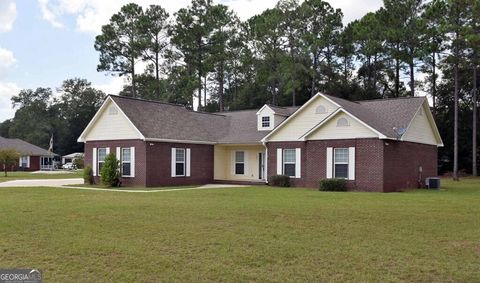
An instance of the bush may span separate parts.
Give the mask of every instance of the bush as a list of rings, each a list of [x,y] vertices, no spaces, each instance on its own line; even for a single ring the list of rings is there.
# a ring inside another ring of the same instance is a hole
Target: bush
[[[344,179],[321,179],[320,182],[319,190],[322,191],[347,191],[347,181]]]
[[[83,169],[84,167],[84,157],[82,156],[78,156],[74,158],[73,164],[75,169]]]
[[[270,186],[285,187],[290,187],[290,177],[289,177],[285,175],[273,175],[275,176],[271,176],[269,180],[269,184]]]
[[[120,183],[119,162],[114,154],[110,153],[105,158],[105,160],[102,168],[100,173],[101,175],[101,181],[104,185],[112,187],[118,187]]]
[[[92,185],[94,184],[93,171],[91,166],[86,166],[84,170],[83,175],[84,183],[87,184]]]

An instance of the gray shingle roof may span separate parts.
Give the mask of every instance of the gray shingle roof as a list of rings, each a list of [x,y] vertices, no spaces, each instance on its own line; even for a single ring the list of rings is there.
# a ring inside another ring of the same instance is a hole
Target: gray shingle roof
[[[52,154],[48,151],[35,145],[29,143],[19,139],[12,139],[8,138],[0,137],[0,149],[14,149],[17,151],[21,154],[33,156],[47,156]]]
[[[329,95],[324,95],[338,104],[347,111],[355,116],[382,134],[390,138],[397,138],[397,135],[392,128],[407,128],[420,107],[424,102],[426,98],[422,97],[397,98],[393,99],[383,99],[353,102]]]
[[[257,110],[248,110],[218,113],[209,113],[192,111],[182,106],[171,104],[117,96],[110,96],[143,135],[148,139],[163,139],[187,141],[197,141],[217,143],[240,144],[259,143],[270,131],[257,131]],[[393,128],[407,127],[418,109],[426,99],[421,97],[363,101],[354,102],[331,96],[326,94],[326,97],[334,101],[347,111],[387,137],[397,138]],[[299,107],[278,107],[269,105],[276,113],[286,118],[296,111]]]

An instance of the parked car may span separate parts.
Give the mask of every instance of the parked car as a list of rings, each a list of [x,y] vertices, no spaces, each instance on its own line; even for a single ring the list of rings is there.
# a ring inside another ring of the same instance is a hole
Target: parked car
[[[74,164],[71,162],[67,163],[65,163],[62,167],[62,169],[71,170],[76,169]]]

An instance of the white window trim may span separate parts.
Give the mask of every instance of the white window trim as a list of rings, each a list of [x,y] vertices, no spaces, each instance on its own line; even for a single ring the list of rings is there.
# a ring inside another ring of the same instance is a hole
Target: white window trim
[[[175,165],[173,169],[175,170],[174,178],[175,177],[186,177],[186,162],[186,149],[184,148],[176,148],[174,149],[175,155],[174,163]],[[177,174],[176,170],[177,166],[176,168],[177,163],[182,163],[183,165],[183,174],[181,175]],[[183,156],[183,162],[181,162],[177,161],[176,156],[177,151],[183,151],[184,155]]]
[[[133,177],[132,174],[132,164],[133,166],[132,159],[132,152],[131,147],[121,147],[120,150],[120,158],[116,157],[120,160],[121,168],[121,177]],[[130,173],[129,175],[125,175],[123,171],[123,167],[124,163],[128,163],[130,166]],[[123,151],[127,149],[131,150],[130,151],[130,161],[124,161],[124,156]]]
[[[234,154],[234,175],[242,176],[246,175],[246,152],[244,151],[235,151]],[[243,164],[243,174],[237,174],[236,169],[236,165],[238,164]],[[237,158],[237,153],[241,153],[239,152],[243,153],[243,162],[238,162],[236,158]]]
[[[349,173],[350,173],[348,169],[350,167],[349,164],[349,159],[350,161],[349,154],[350,156],[349,148],[334,148],[333,153],[333,174],[334,178],[343,179],[349,180]],[[339,165],[347,165],[347,177],[337,177],[335,171],[337,163]],[[337,162],[336,157],[336,151],[338,150],[346,150],[348,155],[347,161],[345,162]]]
[[[297,169],[298,171],[297,164],[297,150],[295,149],[283,149],[282,164],[282,171],[285,176],[285,165],[287,164],[291,164],[295,165],[295,174],[292,176],[288,176],[291,178],[296,178],[297,176]],[[292,161],[289,162],[285,161],[285,153],[288,151],[293,151],[295,154],[295,161],[292,162]]]

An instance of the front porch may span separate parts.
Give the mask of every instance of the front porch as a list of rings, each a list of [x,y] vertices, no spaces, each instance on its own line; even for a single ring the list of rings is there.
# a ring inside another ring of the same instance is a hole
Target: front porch
[[[243,183],[253,183],[257,184],[266,182],[266,150],[264,146],[259,144],[251,145],[214,145],[214,182]]]

